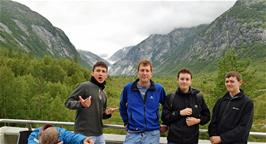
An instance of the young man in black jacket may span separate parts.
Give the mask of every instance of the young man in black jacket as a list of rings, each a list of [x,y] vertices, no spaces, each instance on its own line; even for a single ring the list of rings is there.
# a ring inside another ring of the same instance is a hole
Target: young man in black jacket
[[[91,137],[95,144],[106,144],[103,135],[103,126],[102,119],[110,118],[115,109],[113,108],[107,108],[107,97],[104,91],[105,85],[105,81],[107,78],[108,66],[103,62],[97,62],[93,67],[90,81],[84,82],[79,85],[72,93],[65,102],[65,106],[70,109],[73,109],[77,111],[76,115],[75,124],[75,133],[80,133],[86,136]]]
[[[169,129],[167,139],[169,144],[197,144],[199,135],[199,124],[203,125],[207,123],[210,119],[210,112],[203,98],[199,93],[201,91],[191,88],[192,80],[192,76],[191,72],[187,69],[181,69],[177,75],[177,81],[179,85],[175,93],[171,95],[167,96],[165,103],[163,107],[162,120],[164,124],[168,125]]]
[[[251,128],[253,119],[253,103],[244,93],[240,88],[242,81],[241,75],[237,72],[232,71],[226,74],[225,79],[225,85],[228,92],[221,98],[217,100],[217,101],[213,109],[212,119],[209,125],[208,131],[211,143],[214,144],[243,144],[247,143],[249,132]]]

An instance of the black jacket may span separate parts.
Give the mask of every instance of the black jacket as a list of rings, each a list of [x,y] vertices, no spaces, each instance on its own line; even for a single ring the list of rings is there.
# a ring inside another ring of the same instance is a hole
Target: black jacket
[[[192,115],[188,116],[198,118],[201,120],[200,124],[202,125],[207,123],[210,119],[210,112],[202,96],[200,95],[198,90],[190,88],[189,92],[185,94],[183,93],[178,89],[175,93],[175,95],[173,100],[171,103],[171,95],[167,96],[166,101],[163,108],[162,119],[163,123],[168,125],[169,129],[167,138],[168,142],[171,142],[181,144],[197,144],[198,142],[199,130],[199,124],[198,124],[191,126],[187,126],[186,121],[187,116],[181,116],[180,114],[180,110],[187,108],[192,108]]]
[[[222,141],[222,144],[242,144],[247,143],[249,132],[251,128],[253,119],[253,103],[248,97],[244,95],[243,91],[242,91],[232,98],[229,94],[230,93],[226,93],[224,97],[220,98],[216,103],[213,109],[213,114],[212,119],[209,125],[208,132],[210,137],[213,136],[220,136]]]

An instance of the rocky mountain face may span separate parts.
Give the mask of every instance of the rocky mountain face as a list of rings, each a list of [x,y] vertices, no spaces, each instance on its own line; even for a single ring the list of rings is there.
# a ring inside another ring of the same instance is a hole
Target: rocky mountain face
[[[31,53],[38,56],[51,55],[57,57],[65,57],[79,60],[80,57],[77,51],[68,38],[62,30],[53,26],[47,19],[35,12],[31,10],[27,7],[19,3],[7,0],[1,0],[0,3],[0,47],[4,48],[21,49],[24,51]]]
[[[111,63],[115,62],[124,57],[125,57],[125,56],[132,47],[133,46],[128,46],[130,47],[126,47],[121,49],[116,52],[109,58],[108,59]]]
[[[78,50],[78,52],[80,55],[82,60],[91,66],[92,66],[98,61],[102,61],[106,63],[108,65],[110,65],[109,62],[103,59],[95,54],[91,53],[92,52],[82,50]]]
[[[113,64],[111,70],[111,74],[116,75],[134,75],[136,72],[136,65],[140,59],[150,59],[153,63],[155,73],[164,75],[175,74],[180,68],[185,67],[192,69],[195,72],[214,69],[217,61],[224,53],[228,48],[235,48],[239,53],[239,55],[243,57],[256,58],[266,57],[266,0],[253,0],[252,2],[249,0],[238,0],[235,5],[216,19],[211,24],[198,26],[191,28],[182,28],[176,29],[165,35],[158,35],[156,34],[152,35],[135,46],[128,49],[127,53]]]

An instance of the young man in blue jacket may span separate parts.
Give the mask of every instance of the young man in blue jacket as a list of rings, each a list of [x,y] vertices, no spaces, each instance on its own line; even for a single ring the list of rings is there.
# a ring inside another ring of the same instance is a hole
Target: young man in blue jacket
[[[35,129],[30,135],[28,139],[28,144],[93,144],[93,141],[89,138],[83,135],[79,134],[75,134],[71,132],[64,129],[65,128],[53,127],[54,126],[47,124],[49,125],[46,125],[41,128]]]
[[[163,87],[159,84],[155,83],[151,80],[152,74],[152,65],[150,61],[146,60],[141,60],[138,65],[138,79],[133,82],[128,83],[124,88],[121,95],[120,102],[120,114],[123,120],[125,127],[126,125],[127,133],[126,138],[124,144],[140,143],[144,144],[151,143],[155,144],[159,144],[160,135],[159,110],[160,103],[163,104],[165,99],[165,92]]]
[[[240,88],[242,81],[241,75],[237,72],[233,71],[226,74],[225,79],[225,84],[227,92],[224,96],[218,99],[213,109],[213,113],[211,121],[208,128],[209,137],[212,144],[246,144],[248,140],[249,132],[251,128],[253,120],[254,105],[251,99],[247,96],[244,93]]]

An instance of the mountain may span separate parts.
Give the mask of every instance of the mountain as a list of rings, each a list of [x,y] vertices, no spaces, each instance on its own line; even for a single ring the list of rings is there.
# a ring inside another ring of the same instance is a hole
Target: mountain
[[[110,63],[107,61],[103,59],[95,54],[91,53],[92,52],[82,50],[78,50],[78,52],[80,55],[82,60],[88,64],[88,65],[92,66],[98,61],[102,61],[106,63],[106,64],[110,66]]]
[[[113,63],[118,61],[120,59],[124,57],[132,47],[133,46],[128,46],[130,47],[126,47],[121,49],[116,52],[109,58],[108,59],[109,61]]]
[[[149,37],[138,44],[130,48],[127,53],[113,64],[111,74],[116,75],[132,75],[136,73],[136,66],[138,61],[144,58],[149,59],[152,61],[154,68],[154,73],[164,75],[175,74],[180,68],[185,67],[189,68],[194,72],[214,70],[218,59],[230,48],[235,48],[240,56],[243,57],[253,59],[266,58],[266,0],[238,0],[234,5],[234,6],[217,18],[212,23],[205,25],[201,25],[190,28],[178,28],[165,35],[154,34]]]
[[[58,28],[53,26],[48,20],[39,14],[33,11],[26,6],[16,2],[7,0],[1,0],[0,3],[0,48],[20,49],[29,53],[39,56],[50,55],[56,57],[65,57],[77,60],[81,60],[79,54],[73,45],[65,34],[62,30]]]

